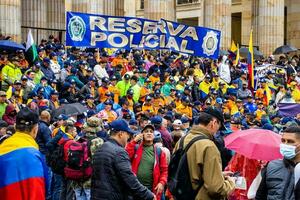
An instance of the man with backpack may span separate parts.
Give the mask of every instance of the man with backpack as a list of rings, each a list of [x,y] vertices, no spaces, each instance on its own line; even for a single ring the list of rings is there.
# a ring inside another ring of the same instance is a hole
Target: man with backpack
[[[168,186],[175,200],[214,200],[225,199],[234,190],[235,184],[234,178],[222,173],[222,165],[219,151],[213,141],[213,135],[220,129],[224,129],[224,118],[222,113],[215,108],[209,107],[205,111],[200,113],[193,126],[187,135],[180,139],[176,145],[169,166],[169,173]]]
[[[131,159],[132,169],[133,173],[137,176],[138,180],[151,191],[156,194],[156,198],[160,200],[163,195],[165,184],[166,186],[168,171],[168,165],[166,155],[161,148],[154,145],[154,126],[149,124],[145,126],[140,134],[136,135],[134,139],[129,143],[127,144],[126,149],[129,155],[130,161]]]
[[[131,136],[132,136],[136,133],[130,129],[126,121],[121,119],[122,120],[116,120],[110,123],[110,139],[106,142],[98,149],[94,155],[92,164],[93,168],[92,180],[91,193],[91,200],[127,200],[129,197],[129,195],[133,195],[135,198],[143,200],[156,200],[156,196],[148,189],[139,182],[137,178],[132,171],[129,157],[127,153],[124,148]]]
[[[70,141],[72,144],[66,143],[68,147],[64,153],[68,155],[66,160],[68,169],[71,170],[71,173],[65,173],[66,178],[72,180],[71,185],[75,193],[76,200],[90,200],[91,180],[91,173],[92,175],[91,165],[92,157],[98,148],[104,143],[103,139],[99,138],[96,134],[101,128],[97,125],[101,123],[99,118],[95,117],[89,117],[83,127],[83,136],[77,141]],[[80,162],[72,162],[77,159]],[[73,175],[77,172],[77,176]],[[82,148],[78,148],[79,145]],[[74,147],[76,148],[74,152]]]

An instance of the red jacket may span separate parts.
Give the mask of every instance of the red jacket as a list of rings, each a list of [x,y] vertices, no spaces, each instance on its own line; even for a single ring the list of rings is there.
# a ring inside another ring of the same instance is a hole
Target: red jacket
[[[162,150],[159,158],[156,152],[156,148],[154,148],[156,161],[154,162],[153,181],[152,192],[156,195],[157,199],[161,199],[161,192],[160,194],[156,194],[154,190],[156,186],[160,183],[165,186],[167,182],[168,172],[168,167],[166,155]],[[132,166],[132,170],[134,174],[137,174],[139,165],[142,158],[143,150],[143,143],[139,145],[138,149],[136,150],[135,151],[135,146],[139,143],[136,143],[133,139],[131,142],[127,144],[126,149],[129,155],[131,162]]]

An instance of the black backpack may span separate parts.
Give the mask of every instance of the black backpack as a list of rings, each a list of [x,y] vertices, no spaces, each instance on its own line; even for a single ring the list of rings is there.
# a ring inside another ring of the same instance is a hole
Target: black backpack
[[[190,178],[190,176],[187,159],[187,152],[192,145],[197,141],[203,139],[207,139],[207,137],[203,136],[197,136],[192,139],[186,146],[184,149],[183,146],[184,140],[186,136],[184,136],[180,141],[178,150],[172,155],[169,165],[168,180],[168,187],[175,200],[190,200],[195,199],[196,195],[197,195],[198,191],[203,184],[203,183],[199,184],[198,190],[193,190]]]
[[[66,163],[64,159],[64,147],[65,143],[69,140],[63,139],[55,145],[56,146],[54,150],[50,151],[46,154],[46,158],[47,164],[51,169],[53,172],[59,175],[64,175],[64,169],[66,165]]]

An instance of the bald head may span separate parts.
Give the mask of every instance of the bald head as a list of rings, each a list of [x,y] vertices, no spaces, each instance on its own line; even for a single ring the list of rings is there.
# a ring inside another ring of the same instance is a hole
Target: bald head
[[[51,116],[49,112],[45,110],[46,111],[42,111],[40,115],[40,118],[41,120],[49,123],[51,118]]]

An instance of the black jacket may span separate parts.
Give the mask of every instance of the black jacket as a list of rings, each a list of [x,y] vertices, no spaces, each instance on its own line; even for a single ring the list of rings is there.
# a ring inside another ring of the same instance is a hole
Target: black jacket
[[[259,187],[257,191],[255,199],[258,200],[298,200],[296,199],[295,198],[294,187],[295,183],[294,178],[294,164],[289,161],[285,160],[275,160],[268,163],[268,165],[262,171],[262,179]]]
[[[44,154],[44,156],[47,152],[46,144],[51,140],[51,130],[49,128],[47,123],[43,121],[40,121],[39,123],[38,132],[36,137],[36,141],[39,146],[39,148],[40,152]]]
[[[298,181],[295,188],[295,199],[297,199],[295,200],[300,199],[300,180],[298,180]]]
[[[93,157],[93,169],[91,191],[91,200],[126,200],[129,198],[129,194],[133,195],[136,198],[142,200],[152,200],[154,197],[152,193],[138,181],[136,177],[133,173],[131,169],[131,165],[129,157],[125,149],[120,146],[114,139],[110,139],[102,145],[96,152]]]

